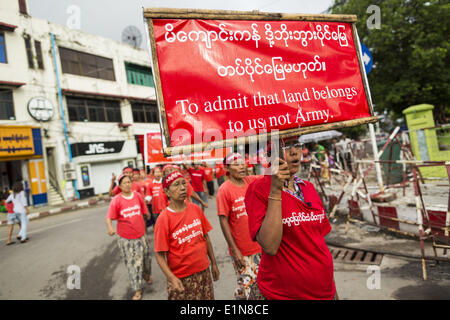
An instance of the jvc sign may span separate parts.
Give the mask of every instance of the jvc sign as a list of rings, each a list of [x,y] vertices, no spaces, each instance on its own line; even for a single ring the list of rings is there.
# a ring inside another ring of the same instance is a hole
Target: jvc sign
[[[73,157],[82,156],[87,156],[107,154],[114,153],[120,153],[124,145],[124,141],[115,141],[111,142],[99,142],[79,143],[71,144],[72,154]]]

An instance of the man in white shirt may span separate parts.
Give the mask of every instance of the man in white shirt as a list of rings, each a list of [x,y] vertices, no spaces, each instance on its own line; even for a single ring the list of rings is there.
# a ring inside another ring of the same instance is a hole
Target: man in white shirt
[[[28,206],[23,188],[22,182],[16,182],[13,187],[13,193],[10,194],[6,201],[7,204],[12,202],[13,206],[13,213],[8,213],[7,219],[9,227],[7,245],[15,243],[11,241],[14,223],[20,223],[21,228],[17,238],[23,243],[27,242],[30,238],[27,238],[27,231],[28,219],[27,215],[29,211],[27,207]]]
[[[352,140],[347,138],[345,134],[343,134],[339,142],[337,144],[338,151],[342,159],[344,159],[343,163],[344,167],[344,169],[349,171],[352,172],[352,157],[351,146]]]

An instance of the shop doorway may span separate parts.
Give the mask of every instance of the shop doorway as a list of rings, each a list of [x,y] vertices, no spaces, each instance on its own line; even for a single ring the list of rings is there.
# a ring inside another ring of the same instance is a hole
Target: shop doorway
[[[0,162],[0,186],[3,190],[5,188],[12,189],[13,184],[18,181],[23,181],[22,168],[22,160],[17,160],[15,161],[8,161]]]

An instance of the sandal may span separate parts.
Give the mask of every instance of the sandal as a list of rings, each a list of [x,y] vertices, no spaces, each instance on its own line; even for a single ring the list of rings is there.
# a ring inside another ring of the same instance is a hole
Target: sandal
[[[144,277],[144,280],[148,283],[146,284],[150,284],[149,285],[153,283],[152,277],[150,276],[146,277]]]
[[[27,242],[29,239],[30,238],[27,238],[22,240],[19,242],[23,243]]]
[[[142,293],[140,292],[136,292],[132,299],[133,300],[141,300],[142,298]]]
[[[7,246],[17,243],[14,241],[10,241],[12,242],[6,243]]]

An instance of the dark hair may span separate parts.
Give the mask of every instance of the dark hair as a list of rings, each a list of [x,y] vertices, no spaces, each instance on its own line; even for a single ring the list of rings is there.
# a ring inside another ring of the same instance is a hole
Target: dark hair
[[[133,168],[133,173],[136,172],[140,173],[140,170],[137,168]]]
[[[131,180],[129,176],[127,175],[121,175],[123,176],[119,177],[118,184],[119,186],[121,182],[124,178],[129,178]]]
[[[13,191],[16,195],[16,193],[21,193],[19,192],[23,191],[23,185],[21,181],[18,181],[14,183],[13,187]]]

